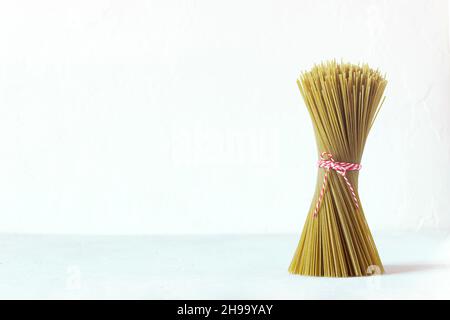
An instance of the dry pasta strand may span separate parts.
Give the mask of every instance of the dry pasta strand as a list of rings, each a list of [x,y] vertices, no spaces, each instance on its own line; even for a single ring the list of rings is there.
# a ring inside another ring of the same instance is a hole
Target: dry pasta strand
[[[346,63],[338,63],[334,60],[316,65],[308,72],[301,73],[297,83],[313,123],[316,139],[318,155],[324,152],[330,152],[336,161],[360,163],[367,137],[384,99],[383,94],[387,84],[385,77],[377,70],[373,70],[366,64],[358,65]],[[384,269],[363,212],[358,194],[358,171],[347,171],[346,176],[353,187],[360,207],[356,207],[347,185],[342,176],[333,170],[328,172],[328,182],[317,217],[313,215],[323,182],[325,170],[319,168],[316,189],[300,239],[289,269],[289,273],[313,276],[342,277],[364,276],[372,274],[374,269],[384,274]]]

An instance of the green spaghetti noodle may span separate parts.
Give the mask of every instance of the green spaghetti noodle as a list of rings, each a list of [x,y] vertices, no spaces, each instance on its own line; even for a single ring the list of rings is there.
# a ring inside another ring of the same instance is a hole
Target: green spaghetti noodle
[[[376,269],[383,274],[384,270],[361,206],[355,206],[354,200],[360,201],[358,195],[358,171],[349,171],[345,174],[348,184],[337,171],[319,168],[316,190],[299,243],[289,268],[289,272],[301,275],[339,277],[364,276]],[[297,82],[313,123],[319,156],[323,152],[329,152],[336,161],[358,164],[360,163],[369,131],[384,100],[383,95],[387,82],[384,76],[377,70],[370,69],[367,64],[357,65],[330,61],[313,67],[311,71],[301,74]],[[319,200],[326,172],[327,183],[323,198]],[[355,189],[355,200],[349,191],[348,183]],[[318,201],[320,205],[317,216],[314,215]]]

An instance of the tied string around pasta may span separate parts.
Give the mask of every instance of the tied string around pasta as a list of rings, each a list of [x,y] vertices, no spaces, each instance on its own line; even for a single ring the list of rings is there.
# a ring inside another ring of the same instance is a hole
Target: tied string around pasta
[[[314,217],[317,217],[323,198],[324,194],[326,190],[328,180],[328,176],[330,169],[335,171],[343,177],[346,183],[354,201],[354,203],[357,209],[359,208],[357,197],[351,184],[346,176],[346,171],[358,171],[362,168],[361,164],[343,162],[339,162],[335,161],[332,154],[328,152],[322,152],[320,159],[318,162],[318,167],[326,169],[322,186],[318,201],[317,201],[314,213]]]

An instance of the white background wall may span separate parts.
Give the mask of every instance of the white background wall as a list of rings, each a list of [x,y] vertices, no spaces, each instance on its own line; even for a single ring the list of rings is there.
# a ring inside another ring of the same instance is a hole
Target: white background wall
[[[312,127],[295,82],[300,71],[311,67],[314,62],[334,58],[355,62],[364,61],[386,72],[389,82],[386,102],[368,141],[360,179],[360,193],[369,223],[374,230],[395,229],[450,229],[450,97],[449,14],[447,1],[386,1],[374,0],[330,1],[220,0],[94,1],[0,1],[0,232],[67,233],[163,233],[300,232],[314,191],[316,172],[316,154]]]

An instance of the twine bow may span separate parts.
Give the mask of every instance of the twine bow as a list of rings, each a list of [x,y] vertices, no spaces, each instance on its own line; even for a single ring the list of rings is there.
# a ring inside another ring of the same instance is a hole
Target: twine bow
[[[322,152],[322,153],[318,162],[318,167],[326,169],[322,186],[318,201],[317,202],[314,213],[314,217],[317,217],[323,198],[325,191],[327,186],[328,176],[330,169],[334,170],[343,177],[353,198],[355,206],[358,210],[359,207],[357,197],[351,184],[346,176],[346,171],[359,171],[362,167],[360,164],[343,162],[338,162],[333,159],[333,155],[328,152]]]

